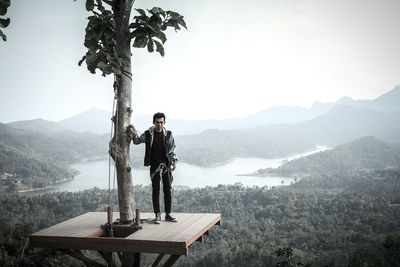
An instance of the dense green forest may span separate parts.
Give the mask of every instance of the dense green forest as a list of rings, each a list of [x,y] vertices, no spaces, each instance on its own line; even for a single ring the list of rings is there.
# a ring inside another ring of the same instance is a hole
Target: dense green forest
[[[0,191],[15,191],[23,189],[36,188],[44,187],[48,185],[52,182],[59,180],[67,179],[73,177],[77,172],[67,166],[62,165],[52,160],[36,159],[30,158],[10,147],[0,144],[0,175],[2,178],[2,183],[0,183]],[[5,179],[5,173],[13,176],[9,179]],[[16,183],[20,181],[20,184]]]
[[[274,131],[274,129],[264,130],[256,128],[252,129],[223,130],[208,130],[198,134],[176,137],[178,143],[177,152],[181,160],[191,164],[203,166],[212,166],[224,163],[237,157],[246,157],[275,158],[282,157],[293,154],[301,153],[315,148],[315,144],[299,138],[294,135],[288,135],[282,136],[279,131]]]
[[[338,146],[334,149],[317,153],[291,161],[286,162],[278,168],[271,168],[261,169],[255,172],[255,175],[267,176],[270,175],[293,176],[306,176],[312,174],[317,174],[345,172],[364,169],[380,169],[400,166],[400,149],[396,146],[385,143],[372,136],[367,136],[345,144]]]
[[[290,249],[294,252],[293,262],[300,262],[314,266],[400,266],[400,211],[398,194],[400,187],[400,168],[370,171],[356,171],[345,174],[315,175],[286,187],[245,187],[240,184],[176,191],[172,200],[175,212],[214,212],[223,214],[221,227],[214,227],[204,243],[195,245],[191,250],[188,257],[179,259],[177,266],[278,266],[279,258],[275,252]],[[46,250],[32,250],[26,242],[28,234],[88,211],[103,210],[109,198],[106,191],[94,189],[87,191],[74,193],[70,192],[54,193],[32,196],[4,195],[0,196],[0,227],[1,261],[8,266],[16,266],[18,262],[23,266],[76,266],[76,262],[66,256]],[[139,186],[134,188],[138,205],[142,211],[151,211],[151,188]],[[148,264],[152,257],[147,255],[143,260]]]

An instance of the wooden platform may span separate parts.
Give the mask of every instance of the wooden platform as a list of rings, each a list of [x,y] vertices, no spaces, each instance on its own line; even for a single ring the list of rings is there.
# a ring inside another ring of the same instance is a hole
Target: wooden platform
[[[147,253],[180,255],[188,255],[188,248],[197,240],[202,240],[203,235],[208,234],[208,232],[215,224],[220,224],[221,214],[199,213],[175,213],[174,215],[178,221],[177,223],[162,221],[162,224],[156,224],[142,223],[143,228],[124,238],[116,238],[102,237],[105,233],[99,226],[105,224],[107,217],[106,212],[90,212],[35,233],[30,236],[30,243],[32,247],[62,249],[109,251]],[[154,218],[154,213],[142,213],[141,218]],[[119,213],[114,212],[114,219],[119,218]]]

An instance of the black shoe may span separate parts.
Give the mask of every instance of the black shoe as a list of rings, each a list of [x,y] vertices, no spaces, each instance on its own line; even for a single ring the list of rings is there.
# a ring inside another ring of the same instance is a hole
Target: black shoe
[[[172,222],[177,222],[176,218],[172,217],[170,214],[166,214],[165,219],[165,221]]]

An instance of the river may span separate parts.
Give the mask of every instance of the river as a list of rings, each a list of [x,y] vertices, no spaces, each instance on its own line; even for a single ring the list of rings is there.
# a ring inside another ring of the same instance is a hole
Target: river
[[[269,186],[288,185],[293,181],[293,177],[266,177],[244,176],[238,176],[238,174],[249,174],[261,168],[265,168],[270,167],[275,168],[280,166],[284,160],[291,160],[328,149],[326,146],[320,146],[315,150],[287,157],[274,159],[250,158],[237,158],[224,165],[209,168],[196,166],[182,162],[178,163],[176,171],[173,174],[174,177],[173,186],[185,186],[191,188],[211,186],[216,186],[220,184],[231,184],[240,183],[246,186]],[[109,175],[108,160],[99,160],[90,162],[75,164],[71,166],[81,172],[71,180],[55,184],[50,189],[42,190],[47,192],[52,191],[78,191],[97,187],[103,189],[107,189],[109,185]],[[133,170],[133,181],[134,185],[150,185],[149,170]],[[116,187],[116,180],[114,186],[114,170],[112,165],[111,170],[111,188]]]

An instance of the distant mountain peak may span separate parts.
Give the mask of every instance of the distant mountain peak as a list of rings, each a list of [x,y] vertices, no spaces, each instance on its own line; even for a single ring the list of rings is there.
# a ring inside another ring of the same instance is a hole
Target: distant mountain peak
[[[63,126],[55,122],[49,121],[42,119],[38,118],[38,119],[19,121],[8,123],[8,125],[14,128],[19,129],[25,130],[42,133],[52,133],[66,130]]]
[[[78,114],[72,117],[62,120],[57,123],[59,123],[66,128],[71,129],[75,131],[81,132],[85,132],[89,131],[94,133],[101,134],[107,133],[111,123],[111,112],[96,108],[93,108]]]
[[[355,100],[349,97],[346,96],[341,98],[337,101],[337,104],[352,104]]]
[[[111,116],[111,112],[97,108],[92,108],[85,111],[66,119],[60,121],[64,121],[80,116],[84,116],[99,115],[103,115]]]
[[[400,85],[398,85],[391,90],[382,95],[377,98],[376,99],[376,100],[383,99],[387,98],[387,99],[395,97],[394,98],[398,100],[399,100],[400,96]]]

